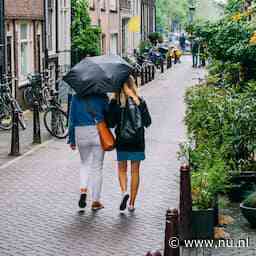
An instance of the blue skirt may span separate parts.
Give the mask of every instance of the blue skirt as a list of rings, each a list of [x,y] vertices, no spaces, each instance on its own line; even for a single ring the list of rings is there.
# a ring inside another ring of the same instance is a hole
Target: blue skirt
[[[117,161],[124,161],[128,160],[135,161],[141,161],[145,160],[145,153],[143,152],[133,152],[121,151],[117,151]]]

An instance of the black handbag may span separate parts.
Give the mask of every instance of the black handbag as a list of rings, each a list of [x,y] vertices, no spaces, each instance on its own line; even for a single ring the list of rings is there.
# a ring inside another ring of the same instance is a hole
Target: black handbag
[[[138,130],[143,127],[143,124],[141,112],[139,108],[130,97],[128,97],[126,105],[124,108],[121,108],[121,118],[120,129],[120,133],[119,135],[122,140],[127,141],[132,141],[136,135]]]

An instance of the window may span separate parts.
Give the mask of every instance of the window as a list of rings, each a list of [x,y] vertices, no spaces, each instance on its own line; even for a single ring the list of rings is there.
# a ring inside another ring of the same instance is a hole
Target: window
[[[90,10],[91,8],[92,10],[95,9],[95,1],[94,0],[90,0],[89,3]]]
[[[117,0],[109,0],[109,6],[110,10],[115,11],[117,11]]]
[[[100,2],[101,6],[101,10],[105,10],[106,8],[106,0],[101,0]]]
[[[28,74],[28,58],[29,60],[28,51],[28,43],[29,45],[28,38],[28,25],[26,24],[21,24],[20,27],[20,43],[21,61],[21,73],[24,77],[25,76]]]
[[[110,41],[110,54],[112,54],[117,55],[118,53],[118,34],[111,34]]]
[[[101,41],[102,47],[102,53],[103,55],[106,54],[106,38],[105,34],[102,34],[102,40],[101,38],[102,43]]]

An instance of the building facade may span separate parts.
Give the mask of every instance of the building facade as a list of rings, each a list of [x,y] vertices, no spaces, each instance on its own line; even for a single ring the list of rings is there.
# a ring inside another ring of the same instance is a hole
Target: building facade
[[[141,0],[141,36],[142,40],[144,40],[148,39],[148,37],[149,33],[157,31],[156,30],[156,5],[155,0]]]
[[[28,0],[25,5],[23,1],[19,1],[5,0],[5,23],[6,45],[6,71],[8,76],[11,77],[13,94],[19,98],[21,92],[21,88],[27,84],[27,74],[35,72],[39,72],[42,70],[43,42],[43,2],[40,0]]]
[[[92,25],[100,26],[102,30],[102,40],[101,44],[102,48],[102,54],[117,54],[123,56],[128,56],[133,54],[134,50],[138,48],[140,41],[148,38],[148,34],[155,31],[155,0],[90,0],[89,4],[90,8],[90,14]],[[128,26],[130,19],[135,16],[139,16],[141,20],[141,30],[137,32],[129,32]]]
[[[119,0],[90,0],[89,2],[91,22],[92,25],[101,27],[102,32],[101,41],[102,54],[120,54],[121,50],[120,38],[119,31]]]
[[[22,100],[23,88],[28,84],[27,74],[40,73],[49,70],[51,82],[53,86],[60,74],[70,66],[70,50],[71,46],[70,39],[70,1],[66,0],[33,0],[21,1],[5,0],[5,17],[6,51],[6,69],[8,76],[12,77],[12,88],[13,94],[20,101]]]
[[[58,78],[62,76],[70,67],[71,55],[71,38],[70,34],[71,24],[71,4],[69,0],[44,0],[46,9],[45,13],[46,21],[46,41],[45,39],[46,48],[47,62],[51,84],[54,85]]]

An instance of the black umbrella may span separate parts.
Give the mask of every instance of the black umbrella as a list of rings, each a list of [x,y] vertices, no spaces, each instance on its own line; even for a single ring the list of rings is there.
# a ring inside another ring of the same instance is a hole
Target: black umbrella
[[[71,70],[63,79],[63,80],[70,85],[79,96],[84,96],[92,94],[102,94],[110,92],[117,92],[122,86],[132,72],[133,68],[130,64],[118,56],[105,56],[90,57],[84,58],[81,62],[74,66]]]

